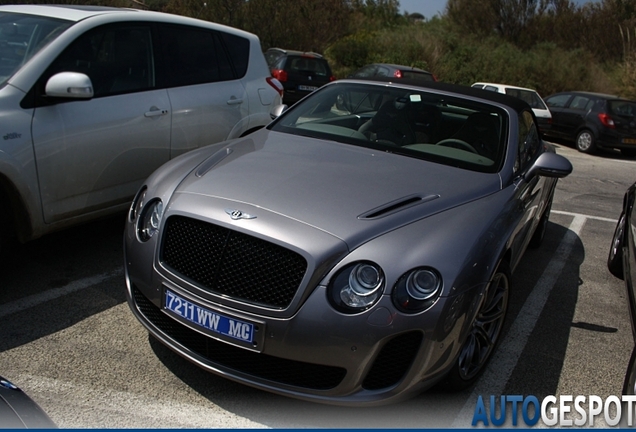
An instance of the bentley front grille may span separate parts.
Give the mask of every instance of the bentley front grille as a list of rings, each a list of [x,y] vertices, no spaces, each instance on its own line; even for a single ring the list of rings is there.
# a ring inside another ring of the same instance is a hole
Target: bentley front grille
[[[199,220],[181,216],[170,216],[166,222],[160,256],[163,265],[176,274],[213,293],[273,308],[284,309],[290,304],[306,272],[307,262],[301,255],[283,247],[264,240]]]

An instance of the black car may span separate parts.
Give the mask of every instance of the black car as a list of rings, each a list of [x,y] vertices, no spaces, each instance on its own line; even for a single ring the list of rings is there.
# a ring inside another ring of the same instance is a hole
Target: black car
[[[272,76],[282,83],[284,90],[283,102],[288,105],[291,105],[318,88],[331,81],[335,80],[327,60],[320,54],[313,52],[306,52],[282,49],[280,48],[270,48],[264,54]]]
[[[634,290],[634,282],[636,282],[636,240],[634,227],[636,227],[636,212],[634,212],[634,204],[636,200],[636,182],[626,192],[623,202],[623,209],[617,223],[607,262],[608,268],[613,275],[625,281],[634,338],[636,341],[636,296]],[[623,394],[630,395],[636,394],[636,348],[632,353],[624,383]]]
[[[598,148],[620,149],[623,155],[630,157],[636,157],[636,102],[611,95],[579,91],[558,93],[544,99],[552,114],[552,126],[549,130],[544,131],[545,135],[570,141],[574,141],[578,150],[585,153],[594,153]]]
[[[364,66],[347,77],[350,78],[367,78],[388,77],[408,79],[412,81],[429,82],[437,81],[436,77],[430,72],[417,68],[409,66],[392,64],[377,63]]]
[[[22,429],[26,428],[41,429],[45,429],[58,428],[55,424],[35,402],[19,388],[4,378],[0,376],[0,429]]]

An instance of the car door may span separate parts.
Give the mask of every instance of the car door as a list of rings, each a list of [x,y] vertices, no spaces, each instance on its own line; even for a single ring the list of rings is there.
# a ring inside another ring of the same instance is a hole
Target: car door
[[[636,341],[636,236],[636,212],[634,208],[636,200],[636,182],[627,191],[624,198],[624,206],[623,208],[625,219],[624,235],[622,244],[623,248],[622,255],[623,260],[622,264],[631,321],[632,335]],[[623,394],[628,395],[632,395],[636,394],[636,348],[634,348],[629,362],[624,383]]]
[[[585,117],[595,102],[589,97],[575,94],[569,102],[567,106],[561,111],[559,121],[565,137],[567,138],[574,139],[582,126],[586,124]]]
[[[172,111],[171,152],[172,157],[196,148],[226,140],[236,125],[249,115],[248,97],[234,65],[229,57],[220,32],[196,27],[173,25],[162,25],[160,31],[163,60],[167,73],[167,85]],[[233,43],[250,45],[248,40],[238,37]]]
[[[527,180],[524,175],[532,164],[542,152],[542,143],[539,137],[539,133],[532,115],[529,111],[522,111],[519,116],[518,150],[515,165],[515,173],[516,177],[515,184],[517,191],[516,196],[522,217],[516,228],[513,243],[514,256],[519,259],[528,245],[532,235],[545,209],[545,205],[549,201],[552,190],[546,187],[547,178],[536,175]]]
[[[559,94],[551,96],[545,100],[546,104],[547,104],[552,115],[552,125],[549,131],[545,131],[550,135],[560,137],[566,137],[568,133],[565,119],[566,117],[566,107],[573,96],[569,92],[564,94]]]
[[[89,100],[38,98],[32,121],[32,137],[45,222],[49,223],[114,206],[125,204],[130,201],[141,184],[154,170],[169,159],[170,133],[170,104],[166,90],[156,89],[152,30],[151,25],[130,23],[98,27],[79,36],[51,65],[36,85],[41,95],[48,78],[59,72],[78,72],[86,74],[91,80],[95,96]]]

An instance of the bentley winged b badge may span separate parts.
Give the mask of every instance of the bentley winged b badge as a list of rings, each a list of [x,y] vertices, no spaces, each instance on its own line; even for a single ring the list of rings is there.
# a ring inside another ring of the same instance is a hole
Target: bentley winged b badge
[[[256,216],[245,213],[240,210],[234,209],[226,208],[225,211],[231,218],[233,220],[248,219],[252,219],[256,218]]]

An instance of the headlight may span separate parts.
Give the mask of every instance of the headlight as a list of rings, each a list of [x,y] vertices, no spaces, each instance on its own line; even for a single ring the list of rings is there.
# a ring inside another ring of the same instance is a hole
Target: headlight
[[[163,205],[162,200],[156,199],[149,203],[143,210],[137,224],[137,229],[139,240],[143,242],[148,241],[152,236],[158,232],[163,215]]]
[[[432,306],[441,293],[442,289],[442,281],[441,277],[437,271],[431,268],[425,267],[421,267],[410,271],[404,274],[398,281],[393,291],[392,298],[395,306],[400,310],[406,312],[419,312]]]
[[[129,212],[129,218],[130,222],[134,222],[139,214],[140,214],[143,207],[145,203],[145,198],[147,187],[143,186],[137,193],[131,205]]]
[[[328,289],[328,294],[330,302],[336,309],[343,312],[354,313],[364,310],[370,307],[381,297],[384,286],[384,276],[380,267],[373,263],[369,262],[358,262],[349,265],[341,270],[332,280]]]

